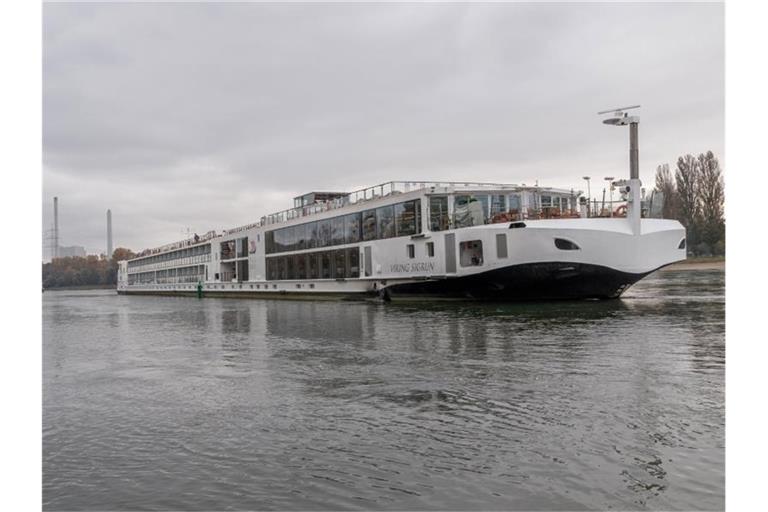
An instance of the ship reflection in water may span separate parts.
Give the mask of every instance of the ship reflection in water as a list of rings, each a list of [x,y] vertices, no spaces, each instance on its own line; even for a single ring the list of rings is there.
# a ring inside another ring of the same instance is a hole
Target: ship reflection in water
[[[44,294],[44,332],[43,496],[45,509],[585,509],[724,509],[724,275],[721,271],[657,272],[628,291],[623,300],[502,305],[470,303],[397,305],[360,302],[308,302],[118,296],[100,292],[56,292]]]

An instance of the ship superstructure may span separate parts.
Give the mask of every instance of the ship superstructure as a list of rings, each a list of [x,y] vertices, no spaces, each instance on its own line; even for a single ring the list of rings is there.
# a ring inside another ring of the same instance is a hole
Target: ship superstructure
[[[489,183],[390,182],[350,193],[314,192],[295,198],[293,208],[263,217],[259,222],[218,233],[212,232],[147,251],[131,261],[120,262],[118,289],[119,293],[195,294],[199,284],[206,295],[294,296],[299,295],[347,296],[375,294],[388,299],[404,296],[451,297],[494,299],[615,297],[649,272],[685,257],[684,230],[676,220],[641,219],[641,232],[635,235],[630,217],[590,218],[580,191]]]

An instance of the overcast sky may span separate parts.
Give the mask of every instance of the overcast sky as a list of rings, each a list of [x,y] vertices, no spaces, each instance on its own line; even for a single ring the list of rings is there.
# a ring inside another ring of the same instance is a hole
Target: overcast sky
[[[592,175],[594,196],[604,176],[628,176],[628,129],[601,125],[598,110],[640,103],[640,177],[650,189],[657,164],[674,163],[679,155],[713,150],[726,170],[724,150],[724,10],[722,4],[485,4],[335,5],[203,4],[45,4],[43,24],[43,230],[53,226],[52,197],[59,196],[61,245],[84,245],[89,252],[106,251],[106,208],[112,208],[115,245],[137,250],[183,238],[187,228],[199,233],[247,224],[270,212],[290,207],[294,196],[313,190],[349,190],[392,180],[465,180],[522,183],[584,189],[583,175]]]

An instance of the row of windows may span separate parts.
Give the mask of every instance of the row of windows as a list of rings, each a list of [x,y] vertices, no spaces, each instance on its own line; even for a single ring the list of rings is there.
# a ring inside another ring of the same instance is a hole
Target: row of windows
[[[128,276],[128,284],[151,283],[169,283],[196,282],[202,279],[205,274],[205,265],[196,265],[187,267],[168,269],[146,272],[135,273]]]
[[[452,228],[459,228],[491,223],[496,215],[510,211],[515,212],[519,211],[521,207],[521,197],[517,194],[506,195],[502,194],[475,194],[471,195],[453,195],[453,219],[449,215],[448,210],[449,196],[431,196],[429,205],[430,231],[442,231]]]
[[[203,255],[210,254],[211,250],[210,244],[204,244],[183,249],[171,252],[163,253],[136,261],[128,261],[128,268],[134,268],[146,265],[154,264],[184,258]]]
[[[452,228],[459,228],[492,223],[497,216],[508,213],[517,214],[521,212],[522,208],[521,196],[517,194],[474,194],[470,195],[453,195],[453,217],[449,216],[448,209],[449,200],[448,196],[431,196],[429,200],[429,223],[431,231],[442,231]],[[541,195],[538,206],[542,208],[553,208],[565,211],[574,206],[567,197],[548,195]]]
[[[421,221],[421,200],[417,199],[409,201],[337,217],[269,231],[265,233],[266,253],[268,254],[324,247],[417,234],[422,232]]]
[[[360,277],[360,254],[358,248],[350,248],[328,251],[324,251],[284,256],[271,257],[266,259],[266,266],[267,280],[316,279],[331,279],[354,278]]]

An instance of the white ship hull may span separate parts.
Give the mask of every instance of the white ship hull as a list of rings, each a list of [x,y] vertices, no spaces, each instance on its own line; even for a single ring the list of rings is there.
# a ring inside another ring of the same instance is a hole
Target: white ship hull
[[[378,297],[388,300],[423,298],[501,300],[617,298],[630,286],[658,268],[685,259],[685,231],[678,221],[658,219],[641,219],[639,233],[635,234],[630,218],[570,218],[507,222],[436,231],[425,229],[414,235],[321,248],[282,252],[276,256],[264,253],[264,235],[272,226],[257,226],[213,239],[210,243],[215,254],[217,246],[239,238],[258,241],[247,256],[233,259],[247,262],[249,279],[214,279],[229,261],[222,262],[218,254],[205,264],[208,279],[200,279],[199,286],[203,296],[282,298],[353,298]],[[328,250],[358,253],[356,277],[312,278],[308,274],[293,279],[267,278],[266,259],[271,258],[317,258]],[[126,268],[122,268],[117,292],[125,294],[198,295],[198,282],[161,282],[128,284]],[[471,251],[467,255],[467,245],[481,249],[473,261]],[[429,211],[423,207],[422,218],[428,218]],[[188,264],[196,263],[194,255]]]

